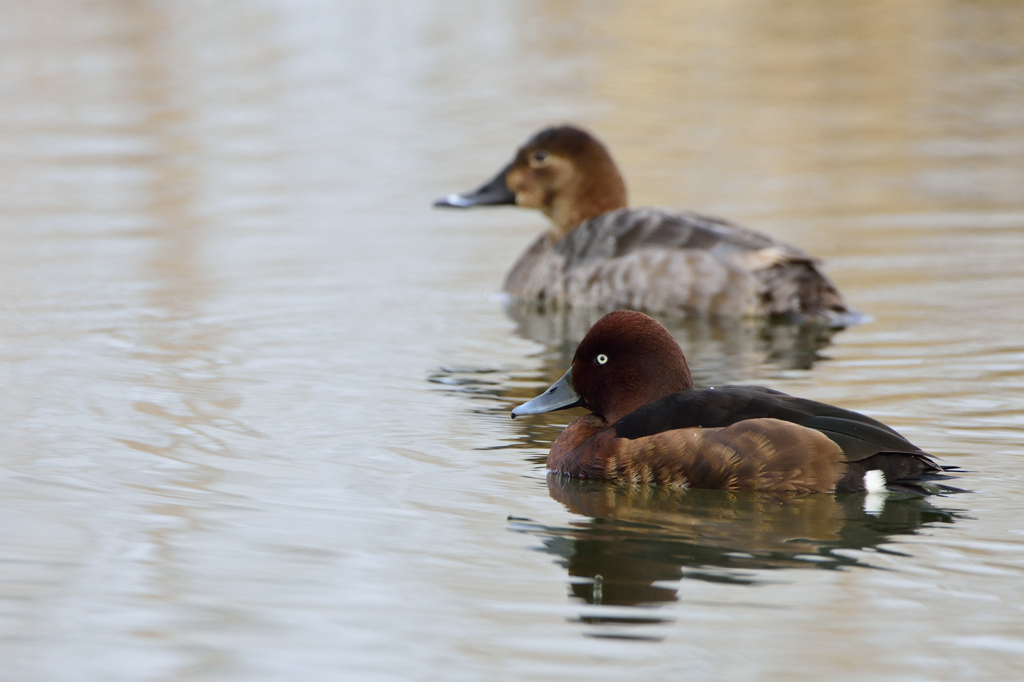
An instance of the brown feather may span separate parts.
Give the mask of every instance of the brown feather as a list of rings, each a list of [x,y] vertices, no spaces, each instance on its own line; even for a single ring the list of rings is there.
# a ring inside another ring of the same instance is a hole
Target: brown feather
[[[723,428],[689,428],[672,430],[632,440],[615,437],[614,431],[603,427],[604,422],[592,414],[574,421],[554,443],[548,459],[548,469],[572,476],[681,487],[693,487],[743,491],[796,492],[830,492],[846,470],[840,448],[820,432],[776,419],[751,419]]]

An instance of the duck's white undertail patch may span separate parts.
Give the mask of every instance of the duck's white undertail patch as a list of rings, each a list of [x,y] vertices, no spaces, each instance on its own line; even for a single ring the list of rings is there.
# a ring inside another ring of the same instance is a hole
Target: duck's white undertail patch
[[[869,514],[876,516],[880,516],[884,510],[886,499],[888,495],[888,491],[886,487],[886,478],[884,474],[881,470],[869,470],[864,473],[863,479],[865,488],[868,494],[864,498],[864,511]]]
[[[881,493],[887,490],[886,485],[887,481],[884,473],[880,470],[869,470],[864,473],[863,480],[865,488],[868,493]]]

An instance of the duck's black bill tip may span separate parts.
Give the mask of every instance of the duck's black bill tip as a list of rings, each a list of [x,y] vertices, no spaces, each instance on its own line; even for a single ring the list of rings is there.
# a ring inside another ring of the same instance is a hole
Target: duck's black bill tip
[[[505,168],[489,181],[476,189],[472,191],[459,194],[451,194],[436,200],[433,205],[437,207],[456,208],[467,208],[475,206],[515,205],[516,201],[515,195],[509,189],[506,183],[506,177],[511,165]]]
[[[438,199],[433,202],[433,207],[452,208],[467,208],[475,205],[474,203],[465,199],[461,195],[453,194]]]

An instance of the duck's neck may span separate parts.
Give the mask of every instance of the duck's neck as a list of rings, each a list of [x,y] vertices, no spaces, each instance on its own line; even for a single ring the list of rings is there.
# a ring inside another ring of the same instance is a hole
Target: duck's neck
[[[673,394],[692,389],[693,385],[688,368],[682,359],[682,367],[667,367],[660,374],[644,373],[641,378],[627,377],[627,383],[632,389],[623,393],[621,399],[609,404],[602,412],[607,423],[614,423],[637,409]]]
[[[608,163],[599,163],[588,169],[562,191],[545,203],[542,210],[552,223],[550,235],[554,242],[558,242],[584,221],[627,206],[627,189],[621,176],[609,158]]]

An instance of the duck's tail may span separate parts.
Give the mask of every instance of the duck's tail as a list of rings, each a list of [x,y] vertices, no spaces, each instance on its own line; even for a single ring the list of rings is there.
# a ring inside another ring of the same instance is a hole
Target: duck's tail
[[[821,269],[816,261],[810,258],[784,258],[758,271],[758,296],[760,306],[767,316],[785,318],[797,321],[816,321],[832,326],[846,326],[862,322],[867,318],[847,306],[837,287]]]
[[[964,473],[959,467],[940,465],[923,453],[882,452],[865,459],[847,463],[847,471],[836,487],[835,492],[862,492],[875,493],[887,491],[925,495],[958,493],[969,492],[942,482],[956,478],[960,474]]]

